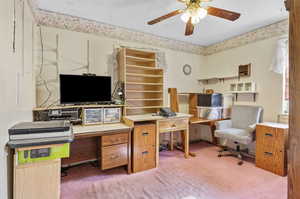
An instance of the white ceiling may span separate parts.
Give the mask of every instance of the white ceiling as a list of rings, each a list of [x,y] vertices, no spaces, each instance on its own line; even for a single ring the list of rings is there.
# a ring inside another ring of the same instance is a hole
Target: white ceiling
[[[38,0],[38,6],[42,9],[61,13],[84,18],[106,23],[130,29],[153,34],[164,37],[187,42],[204,46],[210,45],[253,30],[276,22],[287,18],[288,14],[285,9],[283,0],[215,0],[204,5],[209,5],[241,13],[241,17],[237,21],[233,22],[210,16],[201,21],[196,27],[193,35],[188,37],[184,36],[185,24],[181,21],[180,16],[177,16],[155,25],[151,26],[147,25],[146,22],[160,16],[179,8],[183,8],[185,5],[175,0]]]

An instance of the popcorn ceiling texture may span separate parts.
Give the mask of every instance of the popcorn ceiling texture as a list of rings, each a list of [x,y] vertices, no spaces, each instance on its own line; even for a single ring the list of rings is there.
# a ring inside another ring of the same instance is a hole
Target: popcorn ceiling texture
[[[178,51],[202,55],[209,55],[255,42],[277,36],[288,34],[288,20],[284,20],[255,30],[222,42],[208,46],[202,46],[157,36],[147,33],[135,31],[104,23],[63,14],[42,10],[38,8],[36,0],[28,0],[34,14],[36,22],[41,25],[64,29],[80,32],[89,33],[121,40],[141,43]]]

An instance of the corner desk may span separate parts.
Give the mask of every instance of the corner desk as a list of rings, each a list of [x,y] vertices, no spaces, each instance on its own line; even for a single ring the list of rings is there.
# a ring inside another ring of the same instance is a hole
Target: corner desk
[[[177,113],[176,117],[170,117],[168,118],[157,115],[149,114],[125,116],[122,118],[124,123],[84,126],[74,126],[73,128],[75,140],[71,145],[71,152],[70,157],[62,160],[62,166],[70,166],[89,161],[94,161],[99,160],[99,165],[102,170],[113,168],[119,166],[123,166],[127,165],[127,173],[142,171],[158,167],[159,163],[159,135],[163,133],[171,133],[171,141],[173,136],[173,132],[181,132],[181,136],[183,141],[182,148],[185,158],[197,156],[193,153],[190,153],[189,148],[189,125],[201,124],[208,125],[211,127],[213,139],[213,144],[217,144],[217,139],[214,138],[215,122],[220,120],[211,120],[200,118],[192,117],[192,115],[183,113]]]

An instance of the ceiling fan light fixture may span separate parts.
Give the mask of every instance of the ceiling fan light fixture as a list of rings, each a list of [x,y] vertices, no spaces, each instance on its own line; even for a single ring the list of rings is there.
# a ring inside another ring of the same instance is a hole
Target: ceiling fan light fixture
[[[191,16],[189,12],[184,12],[181,16],[181,20],[186,23],[188,22],[188,21]]]
[[[203,19],[207,16],[208,12],[205,8],[201,8],[201,6],[198,10],[198,13],[197,14],[200,19]]]
[[[172,12],[168,13],[153,20],[147,22],[148,25],[153,25],[165,20],[181,14],[181,19],[186,25],[185,32],[185,36],[189,36],[193,34],[195,26],[198,23],[208,15],[221,18],[227,20],[231,21],[235,21],[242,15],[239,13],[223,9],[210,6],[206,7],[206,6],[202,7],[202,3],[205,2],[209,2],[213,0],[176,0],[178,1],[186,4],[184,9],[178,9]]]
[[[194,25],[199,23],[201,19],[197,16],[193,17],[192,18],[191,23],[194,24]]]
[[[207,15],[208,13],[206,9],[199,7],[201,8],[193,9],[189,9],[184,12],[181,16],[181,20],[186,23],[187,23],[190,18],[191,16],[192,18],[192,23],[195,24],[199,23],[201,19],[204,19]]]

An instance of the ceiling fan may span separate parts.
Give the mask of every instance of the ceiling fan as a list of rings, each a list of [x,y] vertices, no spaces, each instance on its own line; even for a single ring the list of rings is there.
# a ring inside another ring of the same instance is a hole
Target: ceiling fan
[[[186,4],[186,8],[182,9],[179,9],[167,14],[155,19],[148,22],[148,25],[153,25],[167,19],[182,13],[181,19],[186,23],[186,27],[185,34],[187,36],[192,35],[194,31],[194,25],[195,25],[200,22],[200,20],[204,18],[208,15],[210,15],[233,21],[237,20],[240,16],[242,14],[234,12],[218,8],[212,7],[211,6],[207,7],[206,8],[201,5],[202,2],[209,2],[213,0],[176,0],[178,1]]]

